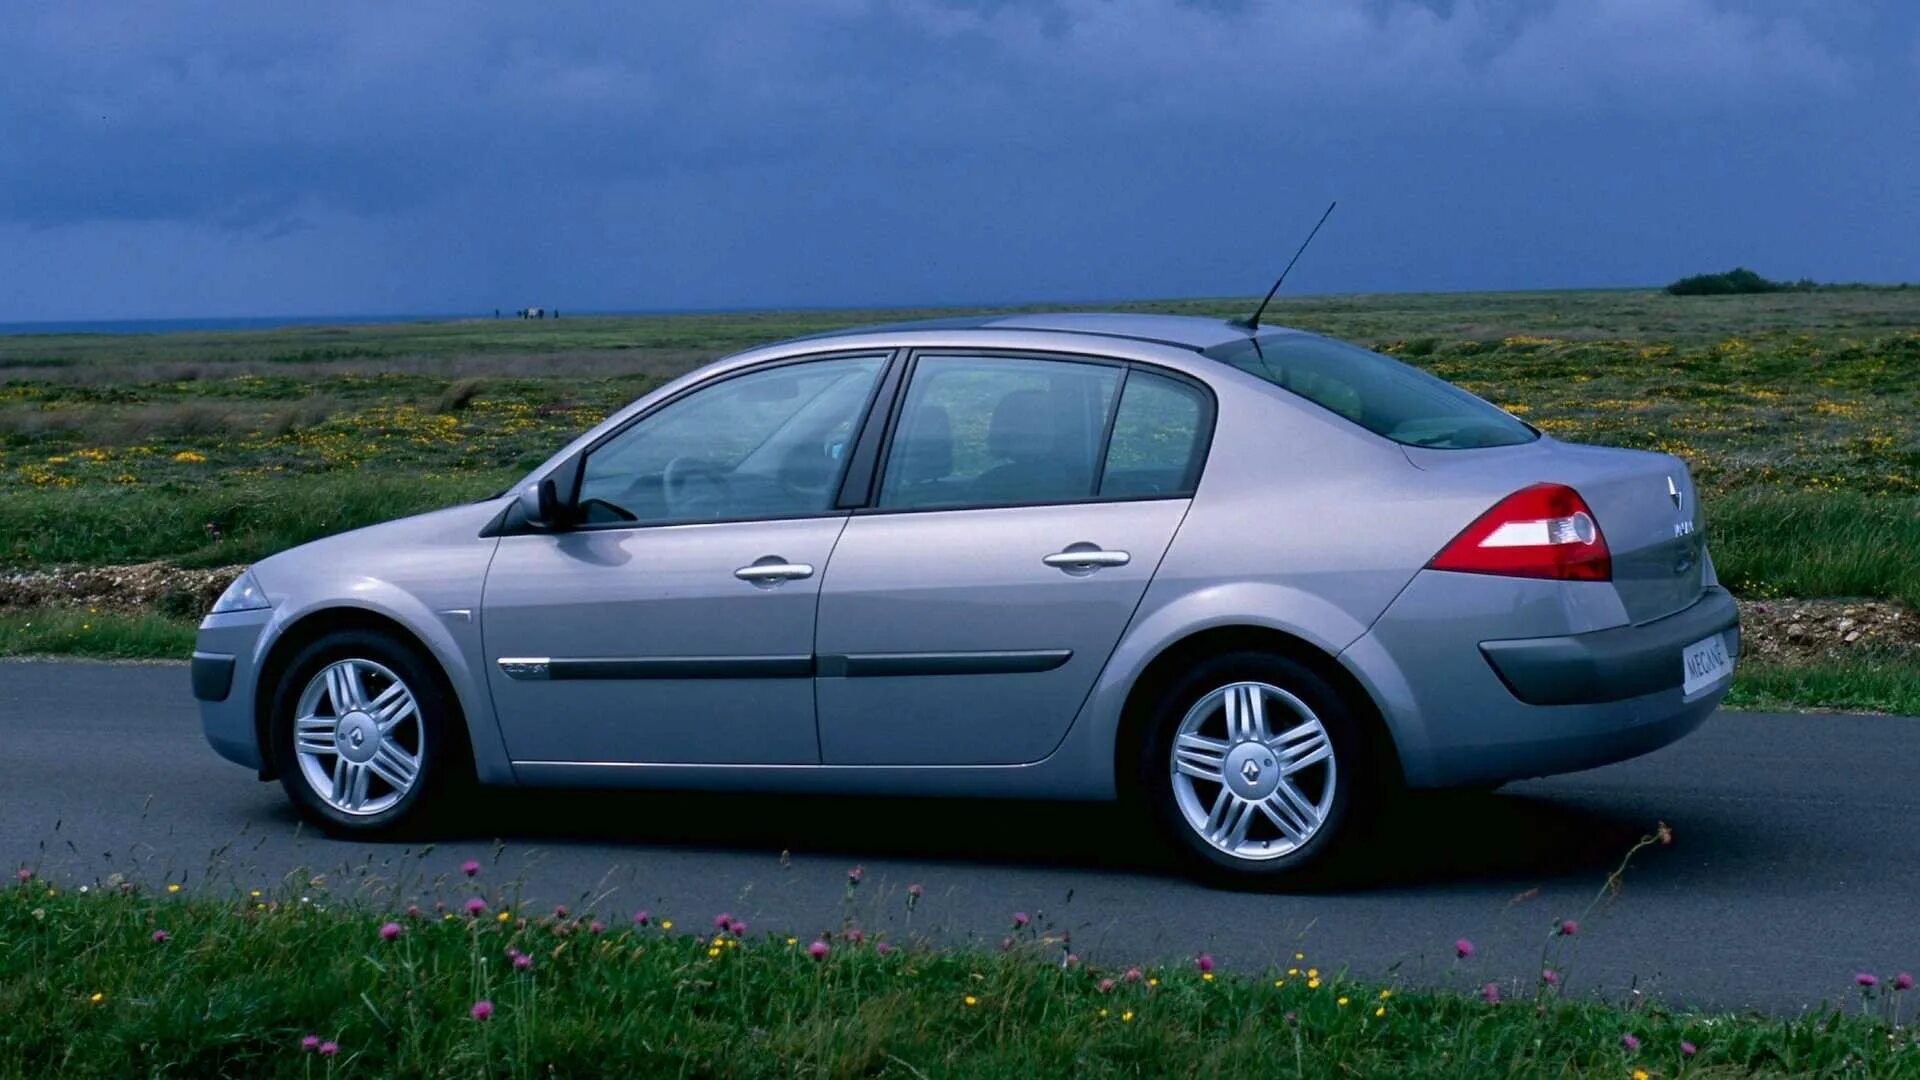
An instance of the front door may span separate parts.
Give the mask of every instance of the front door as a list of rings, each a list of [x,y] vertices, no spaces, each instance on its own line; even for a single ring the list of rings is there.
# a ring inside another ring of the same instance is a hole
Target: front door
[[[1211,398],[1195,384],[1143,368],[1091,361],[969,354],[928,354],[914,359],[873,508],[852,517],[836,548],[822,592],[816,641],[818,724],[826,764],[895,765],[1017,764],[1040,760],[1059,744],[1128,623],[1185,513],[1211,428]]]
[[[580,527],[563,533],[504,536],[490,567],[483,600],[482,628],[495,707],[509,754],[516,762],[810,764],[819,762],[812,682],[814,624],[822,575],[848,517],[833,507],[845,461],[886,357],[858,355],[785,364],[720,378],[648,413],[586,452],[579,487]]]

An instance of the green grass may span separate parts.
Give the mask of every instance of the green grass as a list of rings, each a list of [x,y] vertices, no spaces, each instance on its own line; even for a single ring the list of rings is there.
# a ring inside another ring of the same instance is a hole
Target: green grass
[[[119,659],[186,659],[192,652],[198,620],[169,618],[159,614],[121,614],[70,608],[44,608],[24,611],[0,611],[0,656],[66,656]]]
[[[164,558],[189,567],[246,563],[312,539],[485,496],[510,484],[517,475],[492,469],[442,476],[405,476],[368,470],[281,477],[270,482],[218,481],[178,488],[136,487],[122,489],[38,490],[10,493],[0,500],[0,535],[7,546],[0,554],[16,565],[135,562]]]
[[[1706,504],[1709,547],[1717,573],[1732,591],[1743,597],[1864,597],[1892,599],[1920,609],[1920,497],[1866,495],[1855,492],[1820,492],[1744,489],[1722,495]]]
[[[715,943],[687,932],[705,921],[689,913],[678,930],[608,915],[618,925],[595,934],[588,915],[500,923],[491,916],[510,902],[496,893],[483,917],[414,918],[327,893],[325,882],[302,880],[278,896],[221,898],[99,886],[86,896],[34,880],[0,889],[0,1072],[9,1075],[607,1075],[872,1076],[1239,1075],[1256,1076],[1557,1075],[1914,1075],[1920,1068],[1912,1027],[1896,1026],[1902,994],[1792,1019],[1702,1015],[1563,1000],[1543,988],[1506,986],[1503,1004],[1487,1004],[1477,992],[1417,991],[1347,981],[1329,970],[1315,989],[1301,976],[1202,975],[1192,963],[1148,970],[1131,983],[1120,968],[1062,964],[1063,946],[1029,927],[1010,950],[937,950],[907,942],[889,952],[835,933],[824,960],[784,934]],[[336,1057],[301,1049],[307,1034],[337,1045]],[[1470,961],[1457,972],[1461,991],[1480,985]],[[509,949],[530,955],[531,968],[515,970]],[[403,928],[391,942],[379,934],[389,917]],[[479,1000],[493,1004],[489,1020],[472,1018]]]
[[[1912,654],[1863,652],[1840,659],[1825,659],[1802,663],[1744,660],[1737,670],[1734,686],[1726,702],[1729,707],[1755,710],[1813,708],[1882,712],[1909,716],[1920,715],[1920,666]]]

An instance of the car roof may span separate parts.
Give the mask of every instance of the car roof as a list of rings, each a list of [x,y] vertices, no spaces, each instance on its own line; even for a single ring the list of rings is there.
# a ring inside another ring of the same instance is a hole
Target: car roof
[[[1297,334],[1302,332],[1279,326],[1262,326],[1255,332],[1223,318],[1142,313],[1095,312],[1031,312],[1010,314],[992,314],[913,320],[852,327],[796,338],[789,341],[814,341],[848,336],[901,331],[993,329],[1061,332],[1150,342],[1199,351],[1250,338]]]

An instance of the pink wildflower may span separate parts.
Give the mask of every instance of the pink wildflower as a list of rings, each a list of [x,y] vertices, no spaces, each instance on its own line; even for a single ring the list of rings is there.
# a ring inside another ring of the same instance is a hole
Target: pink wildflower
[[[1015,912],[1013,916],[1013,924],[1016,929],[1023,928],[1028,925],[1030,921],[1030,917],[1027,913],[1023,912]]]
[[[1542,973],[1541,978],[1548,986],[1557,985],[1559,978],[1558,973],[1551,969],[1545,969]]]
[[[310,1034],[303,1037],[300,1041],[300,1045],[303,1051],[311,1052],[317,1050],[322,1042],[317,1035]]]
[[[1558,933],[1562,936],[1573,936],[1579,931],[1578,923],[1574,920],[1568,919],[1563,921],[1559,924]]]
[[[478,1021],[487,1021],[494,1013],[494,1004],[488,1000],[481,1000],[474,1003],[470,1010],[471,1017]]]
[[[1116,983],[1112,978],[1103,978],[1097,985],[1097,989],[1102,993],[1110,993],[1115,989]]]
[[[1680,1044],[1680,1049],[1684,1057],[1690,1057],[1695,1055],[1698,1049],[1696,1045],[1689,1041],[1683,1040]]]
[[[379,937],[385,941],[392,941],[400,937],[404,929],[398,922],[387,922],[378,929]]]
[[[1468,959],[1474,955],[1474,947],[1470,940],[1461,937],[1454,944],[1457,959]]]
[[[1879,980],[1876,976],[1870,973],[1862,972],[1855,975],[1855,980],[1858,985],[1863,988],[1870,989],[1877,986]]]
[[[156,944],[163,944],[169,940],[170,936],[169,932],[163,929],[156,929],[152,935],[152,941]]]
[[[481,871],[482,867],[480,861],[469,859],[463,863],[461,868],[464,875],[469,878],[477,876]]]
[[[650,919],[650,915],[648,911],[643,909],[635,912],[633,916],[633,921],[636,926],[644,926],[648,925]]]
[[[864,877],[865,872],[863,866],[857,865],[848,870],[848,880],[850,886],[856,886],[860,884]]]
[[[1640,1040],[1633,1034],[1629,1032],[1622,1035],[1621,1040],[1623,1047],[1630,1053],[1638,1052],[1641,1046]]]
[[[1488,982],[1483,986],[1481,995],[1487,1004],[1496,1005],[1500,1002],[1501,996],[1498,984],[1494,982]]]
[[[1196,965],[1199,970],[1204,973],[1213,971],[1214,967],[1214,960],[1210,954],[1202,953],[1196,959]]]
[[[1897,975],[1893,982],[1893,988],[1898,991],[1904,991],[1912,988],[1915,984],[1914,976],[1909,973],[1904,972]]]
[[[466,901],[464,907],[466,914],[470,917],[477,917],[485,913],[487,906],[484,900],[477,896]]]
[[[589,932],[595,935],[605,934],[606,929],[605,923],[597,919],[589,922]],[[743,929],[745,924],[740,924]]]
[[[893,946],[888,942],[884,941],[876,942],[875,950],[878,955],[885,956],[890,954],[893,950]]]
[[[920,884],[916,883],[908,886],[907,892],[910,897],[916,900],[924,896],[924,886]]]
[[[512,961],[513,965],[516,970],[526,971],[531,969],[533,965],[533,960],[531,956],[524,953],[514,956]]]
[[[335,1056],[339,1051],[339,1047],[336,1041],[329,1040],[320,1043],[317,1050],[320,1055],[327,1057]]]
[[[1136,983],[1142,980],[1142,972],[1140,968],[1136,967],[1130,967],[1123,975],[1123,981],[1130,983]]]
[[[829,947],[827,943],[823,940],[815,940],[809,945],[808,950],[809,955],[816,960],[822,960],[828,955]]]

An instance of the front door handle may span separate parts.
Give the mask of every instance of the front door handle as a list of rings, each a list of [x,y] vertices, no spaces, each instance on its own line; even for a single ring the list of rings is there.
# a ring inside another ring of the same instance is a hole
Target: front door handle
[[[747,566],[736,569],[733,575],[739,579],[756,585],[769,586],[776,585],[786,580],[807,578],[813,575],[814,567],[809,564],[788,562],[778,556],[766,556]]]
[[[1060,569],[1070,574],[1083,575],[1104,567],[1124,566],[1130,562],[1130,555],[1127,551],[1101,549],[1094,545],[1082,543],[1071,545],[1063,551],[1043,556],[1043,564]]]

